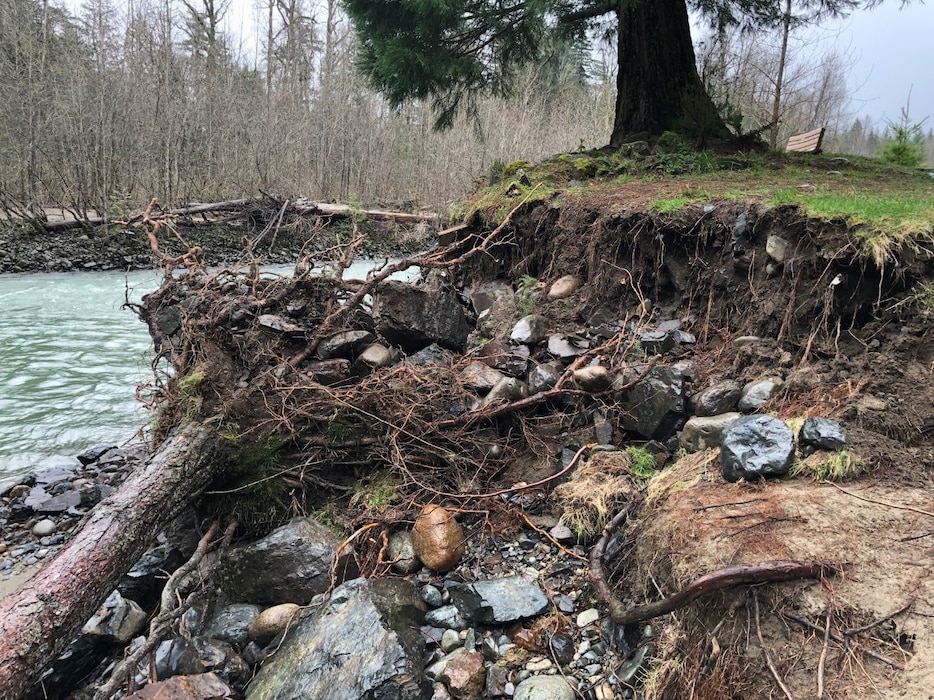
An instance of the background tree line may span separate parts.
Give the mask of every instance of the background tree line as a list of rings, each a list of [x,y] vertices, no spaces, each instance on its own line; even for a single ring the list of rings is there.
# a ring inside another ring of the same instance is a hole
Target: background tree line
[[[86,0],[75,13],[49,0],[0,0],[0,206],[10,214],[52,205],[115,215],[138,208],[152,196],[171,204],[234,197],[264,191],[281,195],[392,203],[413,202],[436,209],[458,199],[475,180],[497,164],[606,144],[612,127],[615,92],[615,64],[571,41],[551,45],[544,61],[517,74],[511,99],[480,99],[445,132],[432,131],[434,116],[426,102],[393,109],[367,86],[354,69],[355,38],[336,0],[260,0],[256,45],[246,48],[224,29],[230,0]],[[880,136],[878,128],[847,115],[845,62],[832,55],[788,60],[778,137],[824,124],[833,129],[836,147],[867,154]],[[708,39],[699,53],[702,75],[721,106],[743,116],[743,129],[752,130],[768,123],[774,99],[772,33]]]

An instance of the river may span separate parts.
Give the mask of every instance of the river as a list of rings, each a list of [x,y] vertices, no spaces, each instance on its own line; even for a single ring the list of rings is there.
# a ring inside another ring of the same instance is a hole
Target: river
[[[116,272],[44,273],[0,276],[0,479],[64,461],[74,462],[75,455],[92,446],[121,443],[133,437],[151,418],[135,397],[136,387],[151,376],[152,345],[145,325],[129,310],[121,308],[127,293],[133,302],[158,286],[159,276],[152,271]],[[364,275],[373,264],[359,261],[348,270],[347,277]],[[271,274],[290,274],[291,267],[268,268]]]

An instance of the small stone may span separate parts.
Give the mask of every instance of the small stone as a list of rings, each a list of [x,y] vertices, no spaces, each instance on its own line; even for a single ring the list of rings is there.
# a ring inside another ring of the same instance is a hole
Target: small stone
[[[576,537],[571,529],[566,525],[562,523],[559,523],[549,530],[549,535],[562,545],[572,544],[576,541]]]
[[[366,374],[373,370],[388,366],[395,360],[395,353],[390,349],[383,345],[378,343],[374,343],[366,347],[357,358],[353,365],[354,373],[361,374]]]
[[[713,416],[729,412],[734,408],[742,393],[742,387],[738,382],[731,380],[726,380],[716,383],[693,396],[691,401],[695,416]]]
[[[535,676],[527,678],[518,684],[513,695],[513,700],[575,700],[577,695],[570,683],[562,677],[554,676]]]
[[[513,328],[510,334],[510,340],[520,343],[531,345],[537,344],[546,338],[548,333],[548,319],[541,315],[537,314],[531,314],[520,319]]]
[[[449,511],[436,504],[427,504],[417,519],[412,531],[412,537],[415,554],[429,569],[443,573],[453,568],[464,554],[464,532]]]
[[[38,521],[32,528],[32,534],[38,537],[45,537],[51,535],[56,531],[57,527],[56,523],[50,519],[46,518]]]
[[[582,282],[581,278],[575,275],[566,275],[561,277],[552,284],[546,297],[550,300],[556,300],[566,298],[570,296],[582,286]]]
[[[743,416],[737,412],[730,412],[722,414],[702,417],[696,415],[687,421],[679,434],[679,445],[688,452],[695,452],[717,446],[721,444],[723,432],[735,421]]]
[[[451,629],[447,629],[443,632],[439,647],[446,653],[450,653],[453,649],[463,646],[463,642],[458,631]]]
[[[585,627],[599,620],[600,614],[596,608],[590,608],[579,613],[576,619],[577,626],[581,628]]]
[[[845,430],[838,421],[820,417],[810,417],[805,420],[799,433],[799,440],[802,445],[826,450],[837,451],[842,450],[847,444],[847,438]]]
[[[475,652],[465,652],[451,659],[440,673],[438,679],[443,682],[455,700],[472,700],[479,698],[484,686],[486,677],[484,660],[482,654]]]
[[[421,595],[422,599],[425,603],[433,608],[441,607],[443,603],[441,591],[436,587],[432,585],[427,585],[422,588]]]
[[[555,667],[552,661],[546,658],[542,658],[542,659],[530,661],[525,667],[529,671],[533,673],[539,673],[547,671]]]
[[[394,531],[390,537],[387,550],[387,556],[394,571],[403,575],[412,573],[418,570],[421,564],[415,553],[414,545],[411,532],[404,530]]]
[[[778,263],[783,263],[786,259],[788,246],[788,242],[782,238],[776,235],[771,235],[767,237],[766,246],[766,254]]]
[[[747,346],[755,344],[761,342],[761,338],[757,336],[749,335],[747,336],[741,336],[734,339],[733,342],[734,346],[739,347]]]
[[[248,637],[263,646],[272,641],[278,634],[286,629],[300,608],[296,603],[284,603],[263,610],[250,624],[248,630]]]
[[[600,392],[608,388],[612,384],[613,378],[609,371],[604,367],[600,365],[591,365],[574,371],[573,376],[576,383],[583,390],[592,393]]]
[[[499,403],[509,403],[520,399],[525,398],[529,395],[529,389],[526,383],[518,379],[511,377],[503,377],[489,392],[480,405],[482,407],[493,405]]]
[[[460,613],[457,607],[453,605],[447,605],[428,611],[425,615],[425,622],[431,625],[448,629],[460,630],[468,628],[468,623]]]
[[[737,405],[738,410],[745,412],[753,411],[758,409],[768,401],[783,384],[782,379],[777,377],[771,377],[748,383],[744,387]]]

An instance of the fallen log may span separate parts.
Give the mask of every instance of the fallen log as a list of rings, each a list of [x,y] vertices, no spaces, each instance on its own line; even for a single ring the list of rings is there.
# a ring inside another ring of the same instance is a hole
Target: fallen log
[[[179,428],[142,467],[94,509],[78,534],[21,589],[0,602],[0,697],[11,700],[25,695],[47,665],[57,656],[114,589],[122,575],[137,561],[162,527],[180,512],[209,482],[226,462],[219,458],[215,420],[189,423]]]

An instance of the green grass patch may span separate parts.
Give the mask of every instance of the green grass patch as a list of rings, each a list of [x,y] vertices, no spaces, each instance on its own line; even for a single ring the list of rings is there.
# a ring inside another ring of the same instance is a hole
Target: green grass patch
[[[864,463],[854,452],[845,449],[834,453],[818,452],[805,459],[797,462],[791,469],[792,476],[804,476],[815,481],[830,481],[837,482],[853,480],[862,474],[864,470]]]
[[[652,200],[648,205],[655,211],[662,214],[672,213],[681,209],[693,200],[685,195],[673,198]]]
[[[647,450],[642,447],[631,446],[625,449],[631,460],[630,469],[633,475],[645,481],[651,479],[656,473],[656,464],[654,456]]]

